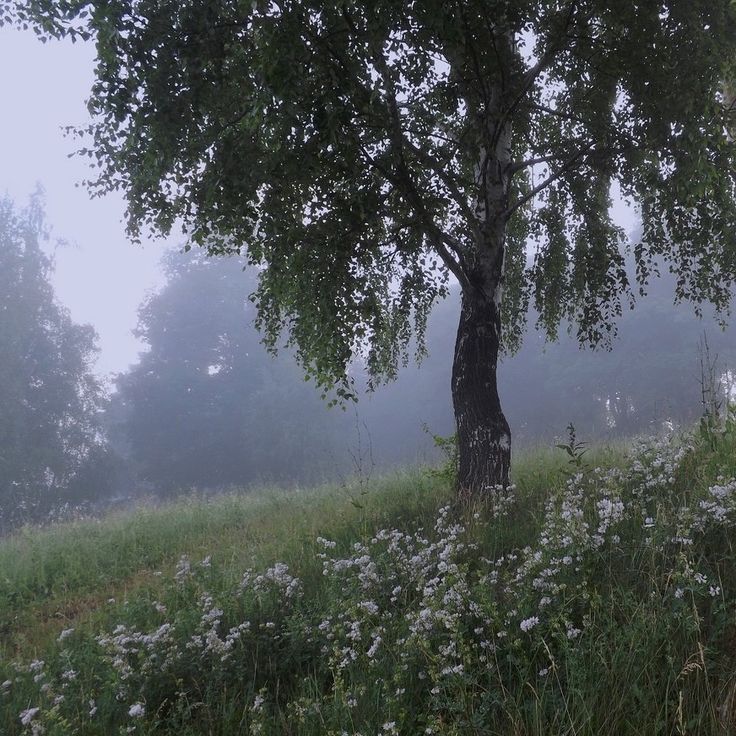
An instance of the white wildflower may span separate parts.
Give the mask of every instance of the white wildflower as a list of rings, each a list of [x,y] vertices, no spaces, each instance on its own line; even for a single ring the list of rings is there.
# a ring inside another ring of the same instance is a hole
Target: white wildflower
[[[34,707],[22,711],[19,716],[22,725],[26,726],[30,724],[31,722],[40,711],[40,707]]]
[[[177,564],[174,578],[179,584],[184,583],[186,579],[190,578],[192,574],[191,569],[191,563],[187,555],[182,555]]]
[[[145,708],[144,704],[138,702],[130,706],[128,713],[129,716],[133,718],[139,718],[145,716]]]
[[[520,624],[521,631],[527,632],[539,624],[539,618],[536,616],[532,616],[532,617],[522,620]]]
[[[367,613],[373,615],[377,614],[379,610],[378,606],[375,602],[371,601],[363,601],[358,604],[358,607],[365,611]]]

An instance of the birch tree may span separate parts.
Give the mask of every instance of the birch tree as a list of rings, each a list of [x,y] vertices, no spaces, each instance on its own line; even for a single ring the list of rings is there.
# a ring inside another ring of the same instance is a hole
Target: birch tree
[[[452,390],[459,446],[459,494],[471,497],[508,482],[511,440],[495,384],[499,349],[514,346],[523,329],[528,305],[534,302],[541,326],[553,339],[560,324],[570,324],[584,344],[607,344],[615,333],[616,320],[659,267],[676,273],[676,297],[727,309],[736,270],[735,146],[733,98],[723,85],[734,78],[736,7],[730,0],[639,2],[628,0],[379,0],[375,2],[283,0],[66,0],[17,3],[6,18],[34,26],[41,35],[82,37],[97,43],[96,80],[88,103],[95,122],[79,134],[96,170],[88,183],[95,194],[121,189],[127,198],[128,228],[133,239],[148,231],[165,234],[180,220],[193,241],[213,254],[240,251],[263,270],[255,297],[266,342],[275,347],[284,333],[309,373],[344,396],[350,394],[348,363],[361,354],[375,379],[393,376],[417,335],[420,354],[426,315],[453,278],[462,289],[462,306],[453,361]],[[644,230],[631,252],[637,263],[637,283],[629,283],[624,266],[625,242],[610,213],[613,184],[638,203]]]

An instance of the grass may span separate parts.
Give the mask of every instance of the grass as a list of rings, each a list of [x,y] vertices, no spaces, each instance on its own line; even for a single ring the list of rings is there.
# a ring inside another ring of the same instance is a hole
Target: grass
[[[420,734],[727,734],[736,724],[736,562],[733,555],[736,497],[715,522],[699,506],[719,476],[736,477],[736,433],[732,429],[690,441],[686,452],[673,445],[640,448],[629,458],[622,449],[591,448],[578,469],[558,450],[537,450],[515,459],[515,492],[505,507],[445,510],[453,499],[443,477],[419,471],[346,486],[196,500],[45,529],[26,528],[0,542],[0,683],[0,733],[93,734]]]
[[[453,499],[449,484],[431,473],[412,471],[389,475],[369,484],[359,482],[299,491],[265,490],[259,493],[221,496],[207,501],[191,497],[166,505],[113,514],[102,520],[83,520],[40,529],[30,525],[0,541],[0,654],[4,659],[28,651],[27,644],[35,645],[89,613],[106,606],[110,598],[123,599],[130,592],[145,586],[156,588],[156,572],[171,573],[182,554],[199,559],[209,555],[237,576],[247,567],[263,567],[282,559],[298,565],[305,551],[314,551],[317,536],[353,541],[382,527],[433,522],[439,507]],[[532,496],[537,488],[550,488],[560,484],[565,463],[561,453],[544,448],[521,455],[516,469],[517,483],[522,492]]]
[[[169,575],[182,555],[201,558],[209,555],[235,575],[250,566],[262,566],[279,559],[298,560],[320,533],[357,539],[371,527],[396,519],[417,519],[432,512],[449,497],[446,486],[424,475],[409,474],[387,477],[365,489],[359,485],[321,488],[298,492],[268,491],[256,494],[222,496],[208,502],[190,498],[164,506],[117,514],[102,520],[82,520],[47,529],[27,527],[0,542],[0,612],[2,653],[5,658],[20,652],[23,638],[36,636],[39,619],[48,624],[50,634],[65,627],[87,611],[96,611],[113,597],[116,601],[141,588],[156,587],[156,571]]]

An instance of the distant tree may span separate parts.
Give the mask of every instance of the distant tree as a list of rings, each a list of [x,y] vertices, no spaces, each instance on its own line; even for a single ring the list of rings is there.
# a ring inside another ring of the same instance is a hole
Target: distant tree
[[[139,478],[163,493],[195,487],[202,489],[249,485],[256,482],[300,482],[320,480],[336,448],[342,412],[329,412],[314,386],[306,383],[289,351],[276,357],[267,352],[254,325],[255,311],[247,296],[257,283],[254,271],[243,273],[242,258],[216,259],[170,252],[164,260],[168,283],[158,292],[150,296],[140,309],[137,334],[148,346],[137,364],[118,378],[112,407],[127,456]]]
[[[38,198],[34,198],[26,210],[16,211],[10,199],[0,199],[0,527],[33,517],[65,501],[78,498],[75,482],[82,474],[90,472],[90,462],[104,452],[97,419],[101,401],[100,387],[90,371],[90,362],[95,353],[95,332],[90,326],[74,324],[67,311],[56,302],[49,280],[53,263],[40,247],[46,235],[42,209]]]
[[[567,422],[572,421],[583,437],[601,439],[659,432],[667,421],[683,427],[692,426],[702,412],[700,388],[699,344],[705,333],[722,372],[736,366],[736,329],[721,330],[717,325],[712,310],[705,308],[702,319],[693,313],[692,305],[672,303],[673,279],[666,275],[652,284],[646,297],[640,299],[635,311],[624,314],[618,325],[618,335],[613,352],[582,350],[572,335],[564,334],[554,343],[546,343],[542,334],[531,335],[517,354],[506,360],[500,389],[509,413],[525,442],[537,442],[561,435]]]
[[[656,258],[677,272],[676,296],[726,307],[736,271],[736,150],[732,94],[723,86],[736,77],[736,5],[730,0],[631,2],[624,0],[327,1],[274,0],[159,3],[146,0],[29,0],[11,4],[10,18],[33,23],[41,34],[94,37],[99,58],[89,107],[95,115],[89,152],[102,168],[92,191],[123,190],[127,196],[129,228],[134,237],[146,226],[165,234],[180,217],[194,240],[216,254],[246,249],[251,262],[263,265],[258,292],[259,322],[271,344],[288,328],[300,359],[322,384],[349,387],[348,364],[362,351],[374,376],[392,376],[410,341],[412,322],[418,331],[420,352],[426,316],[452,274],[462,288],[462,306],[453,364],[452,391],[459,445],[459,492],[471,495],[508,480],[511,435],[499,401],[496,374],[503,322],[509,343],[519,333],[530,297],[544,327],[553,337],[561,320],[576,322],[581,342],[605,343],[631,294],[621,251],[622,236],[609,217],[611,183],[640,203],[644,231],[635,249],[638,281],[646,282]],[[537,248],[532,267],[527,267],[527,245]]]

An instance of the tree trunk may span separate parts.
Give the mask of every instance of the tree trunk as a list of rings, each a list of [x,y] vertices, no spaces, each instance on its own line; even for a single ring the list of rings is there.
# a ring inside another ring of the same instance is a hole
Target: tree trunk
[[[479,499],[494,491],[496,486],[508,487],[511,452],[509,426],[502,411],[497,389],[497,364],[501,332],[500,299],[489,298],[483,294],[501,294],[497,288],[463,290],[461,315],[457,334],[452,373],[452,394],[456,421],[459,458],[457,488],[459,497],[464,500]]]
[[[497,487],[508,487],[511,455],[510,428],[501,408],[497,387],[497,365],[501,339],[501,305],[505,266],[506,233],[513,166],[510,105],[506,78],[489,84],[478,84],[477,61],[466,47],[453,47],[450,52],[452,71],[462,91],[472,132],[467,137],[467,153],[475,152],[473,206],[469,230],[471,235],[462,249],[459,280],[462,290],[462,304],[454,355],[452,375],[452,396],[457,429],[458,459],[457,494],[462,501],[492,499]],[[491,29],[494,52],[501,69],[513,70],[520,59],[513,30],[503,21]]]

